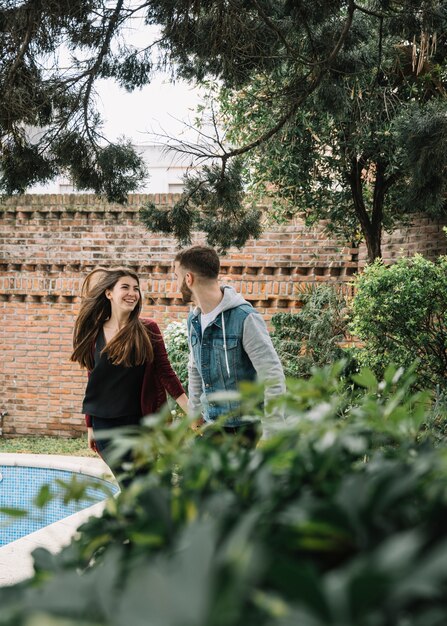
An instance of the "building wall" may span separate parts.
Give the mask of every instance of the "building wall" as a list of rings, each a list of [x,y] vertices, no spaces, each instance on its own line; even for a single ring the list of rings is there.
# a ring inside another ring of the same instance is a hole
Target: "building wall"
[[[201,168],[194,164],[195,160],[192,156],[166,149],[166,146],[141,143],[133,145],[137,152],[143,159],[146,165],[148,176],[141,184],[137,192],[145,194],[182,193],[184,185],[184,177],[187,173],[192,174]],[[28,192],[33,195],[38,194],[84,194],[77,190],[69,177],[61,175],[50,181],[34,184]]]
[[[188,310],[174,290],[172,261],[178,249],[172,238],[150,233],[138,222],[139,207],[149,198],[159,205],[168,205],[176,200],[174,195],[130,196],[127,206],[108,204],[93,196],[73,195],[32,196],[9,198],[0,207],[0,381],[1,385],[0,412],[7,411],[3,424],[5,436],[45,434],[71,436],[84,431],[83,418],[80,413],[86,374],[70,361],[72,331],[79,304],[79,295],[83,277],[97,265],[126,265],[134,268],[140,274],[144,300],[143,315],[155,318],[162,328],[171,320],[185,318]],[[298,311],[301,305],[300,293],[310,285],[320,282],[334,282],[346,295],[352,293],[352,280],[365,258],[365,250],[327,237],[322,227],[309,229],[297,218],[286,225],[266,228],[262,239],[248,243],[242,250],[232,249],[222,260],[222,280],[232,285],[263,314],[267,322],[278,311]],[[431,258],[447,251],[441,224],[420,220],[412,227],[398,232],[394,238],[387,238],[384,245],[385,261],[417,251]],[[201,234],[197,232],[193,243],[204,242]]]

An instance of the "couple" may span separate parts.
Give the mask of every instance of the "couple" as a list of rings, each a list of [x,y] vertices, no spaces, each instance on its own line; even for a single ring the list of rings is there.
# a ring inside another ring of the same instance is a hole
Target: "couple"
[[[204,246],[196,246],[177,253],[174,264],[177,285],[185,303],[193,301],[197,308],[188,316],[189,362],[189,400],[169,362],[160,329],[154,320],[138,318],[142,305],[138,275],[131,270],[124,268],[111,269],[99,268],[87,275],[82,291],[83,300],[74,331],[74,347],[71,359],[87,369],[89,374],[83,405],[88,431],[89,446],[107,459],[107,440],[99,438],[99,430],[138,424],[144,415],[157,412],[166,401],[166,392],[173,397],[183,410],[190,415],[201,415],[198,423],[211,423],[224,414],[230,415],[223,429],[230,434],[244,430],[244,435],[254,443],[257,437],[252,425],[241,422],[234,402],[216,404],[207,397],[217,391],[235,391],[241,381],[257,379],[266,382],[265,401],[282,393],[285,388],[283,370],[261,315],[231,287],[220,287],[218,280],[220,261],[215,249]]]

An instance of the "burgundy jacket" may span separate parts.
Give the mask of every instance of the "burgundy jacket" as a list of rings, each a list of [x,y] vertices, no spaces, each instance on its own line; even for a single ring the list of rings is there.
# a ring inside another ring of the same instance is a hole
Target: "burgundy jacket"
[[[169,361],[164,342],[161,332],[156,322],[151,319],[140,319],[149,332],[151,342],[153,347],[154,357],[152,362],[147,362],[143,379],[141,395],[141,408],[143,416],[155,413],[161,408],[166,401],[166,392],[175,399],[179,398],[185,392]],[[85,415],[85,418],[87,427],[92,427],[91,415]]]

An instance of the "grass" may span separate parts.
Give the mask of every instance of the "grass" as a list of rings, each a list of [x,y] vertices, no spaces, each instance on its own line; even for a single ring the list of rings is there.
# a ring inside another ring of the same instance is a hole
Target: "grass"
[[[97,455],[88,448],[86,436],[68,439],[68,438],[44,436],[34,436],[32,437],[24,437],[4,438],[0,439],[0,453],[22,453],[45,454],[52,454],[95,457]]]

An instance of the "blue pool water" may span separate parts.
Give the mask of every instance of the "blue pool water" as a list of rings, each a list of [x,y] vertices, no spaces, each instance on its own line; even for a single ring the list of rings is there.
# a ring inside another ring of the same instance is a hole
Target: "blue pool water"
[[[12,517],[0,511],[0,546],[5,545],[107,498],[118,490],[117,486],[101,479],[74,473],[69,471],[43,468],[1,465],[0,470],[0,509],[4,508],[28,511],[27,517]],[[81,500],[72,500],[66,504],[62,501],[66,490],[57,483],[58,479],[68,484],[75,480],[77,485],[88,481],[89,486]],[[33,502],[44,485],[49,485],[52,494],[57,496],[40,508]]]

